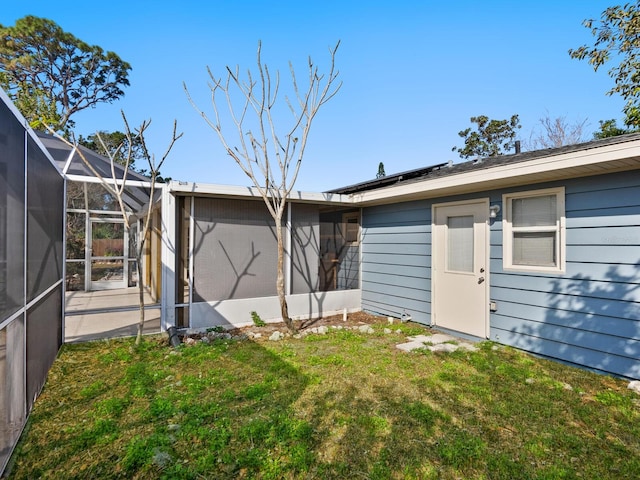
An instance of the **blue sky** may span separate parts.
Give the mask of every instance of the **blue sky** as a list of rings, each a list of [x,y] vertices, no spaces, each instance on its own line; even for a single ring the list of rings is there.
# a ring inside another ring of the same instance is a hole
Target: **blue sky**
[[[520,138],[526,141],[542,117],[564,117],[571,123],[588,119],[587,137],[598,128],[598,120],[621,117],[622,99],[604,95],[613,85],[605,70],[595,73],[587,63],[571,59],[566,50],[593,41],[590,32],[580,24],[586,18],[599,18],[602,11],[616,2],[595,0],[581,2],[549,0],[525,2],[501,1],[351,1],[347,0],[269,1],[111,1],[105,4],[71,0],[63,3],[35,0],[28,2],[8,2],[0,11],[0,24],[10,25],[26,14],[49,18],[80,39],[112,51],[131,64],[130,85],[121,100],[76,115],[76,133],[87,135],[98,130],[122,130],[120,110],[124,110],[132,126],[152,118],[148,142],[159,157],[165,150],[174,118],[183,134],[161,172],[177,180],[238,185],[251,183],[220,146],[218,139],[188,102],[181,83],[185,81],[199,106],[209,111],[207,66],[221,76],[228,65],[254,69],[257,41],[262,40],[263,61],[281,72],[282,82],[288,81],[288,60],[303,76],[308,55],[322,68],[327,66],[329,48],[341,41],[336,62],[344,85],[338,95],[322,108],[316,118],[296,188],[305,191],[321,191],[374,178],[381,161],[389,174],[453,160],[462,161],[451,149],[463,143],[457,132],[470,126],[469,117],[483,114],[499,120],[519,113],[522,126]]]

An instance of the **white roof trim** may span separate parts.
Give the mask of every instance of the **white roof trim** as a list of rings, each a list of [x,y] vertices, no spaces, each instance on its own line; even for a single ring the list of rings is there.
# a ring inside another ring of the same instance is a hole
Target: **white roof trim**
[[[114,179],[110,177],[104,177],[104,181],[97,177],[73,174],[66,174],[64,175],[67,180],[79,182],[92,183],[106,183],[113,187],[114,184],[118,185],[122,185],[123,181],[122,179]],[[135,187],[144,187],[148,188],[152,185],[150,181],[131,180],[132,179],[127,178],[124,183],[126,183],[126,186]],[[160,182],[156,182],[156,188],[159,188]]]
[[[244,198],[250,198],[263,199],[257,188],[227,185],[171,181],[168,185],[170,193],[182,194]],[[322,193],[312,192],[292,191],[289,196],[288,200],[304,203],[322,203],[345,204],[353,204],[353,199],[346,195],[331,193]]]

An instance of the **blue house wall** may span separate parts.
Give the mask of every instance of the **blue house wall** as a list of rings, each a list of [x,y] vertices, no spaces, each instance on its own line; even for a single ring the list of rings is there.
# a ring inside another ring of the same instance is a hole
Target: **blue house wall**
[[[566,271],[562,275],[504,270],[502,254],[502,217],[490,221],[490,298],[497,303],[497,311],[490,314],[490,338],[498,342],[585,367],[631,378],[640,378],[640,170],[477,193],[469,195],[408,202],[364,208],[362,218],[362,310],[396,316],[409,312],[415,322],[431,323],[431,209],[433,204],[475,198],[489,198],[492,205],[502,204],[502,194],[558,186],[565,186],[566,244]]]

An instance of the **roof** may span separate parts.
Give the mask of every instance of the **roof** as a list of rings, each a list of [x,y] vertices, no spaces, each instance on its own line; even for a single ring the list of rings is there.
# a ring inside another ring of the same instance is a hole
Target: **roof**
[[[416,169],[385,176],[371,180],[327,191],[327,193],[349,194],[383,187],[395,184],[404,181],[423,178],[433,171],[451,165],[448,161],[440,164],[436,164],[428,167],[424,167]]]
[[[77,150],[78,148],[85,158],[98,173],[107,181],[112,180],[111,162],[108,158],[82,146],[75,148],[69,145],[59,138],[51,134],[39,131],[36,134],[62,172],[69,180],[81,182],[97,182],[101,181],[84,162]],[[134,212],[139,212],[149,201],[149,194],[150,178],[129,169],[126,178],[127,185],[123,194],[123,199],[126,205]],[[123,178],[125,170],[122,165],[114,164],[115,177],[120,180]],[[156,192],[156,201],[160,194]]]
[[[73,148],[57,137],[48,133],[38,131],[36,134],[56,162],[59,168],[67,175],[76,175],[90,177],[96,177],[82,159],[79,153]],[[110,160],[106,157],[82,146],[77,147],[82,153],[86,159],[98,173],[106,179],[112,179],[111,165]],[[129,169],[127,177],[130,180],[149,182],[149,178]],[[116,163],[115,168],[116,178],[122,179],[124,172],[124,167]]]
[[[432,166],[389,175],[384,177],[330,190],[327,193],[346,194],[352,194],[380,188],[444,177],[469,172],[493,168],[508,164],[515,164],[548,157],[587,151],[593,149],[636,141],[640,141],[640,132],[565,146],[498,156],[487,157],[455,164],[452,162],[436,164]]]

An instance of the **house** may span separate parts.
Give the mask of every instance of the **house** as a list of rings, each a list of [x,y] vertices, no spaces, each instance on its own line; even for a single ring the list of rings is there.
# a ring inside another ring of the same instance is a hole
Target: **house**
[[[443,163],[321,193],[291,193],[286,221],[286,290],[291,316],[299,319],[359,310],[406,319],[475,338],[486,338],[564,362],[628,378],[640,379],[640,133],[558,148],[483,159],[457,164]],[[65,291],[123,288],[141,281],[162,301],[162,328],[206,328],[218,325],[237,326],[251,323],[252,311],[267,321],[280,319],[274,274],[277,252],[274,223],[257,191],[252,188],[173,182],[160,186],[161,196],[150,201],[145,177],[133,178],[124,196],[133,219],[151,202],[154,206],[153,228],[144,257],[145,279],[134,278],[132,252],[137,235],[128,238],[121,228],[123,221],[108,194],[77,160],[77,151],[50,136],[33,132],[5,94],[0,90],[0,383],[0,474],[5,467],[64,338]],[[80,231],[76,248],[65,235],[65,222],[73,220]],[[104,159],[85,151],[94,166],[107,172]]]
[[[558,148],[483,159],[456,164],[440,164],[318,194],[296,193],[291,197],[287,220],[287,290],[291,316],[301,318],[358,309],[403,318],[476,338],[484,338],[583,367],[630,378],[640,378],[640,135],[634,134]],[[250,323],[250,311],[255,311],[264,319],[279,318],[274,279],[275,250],[274,225],[257,192],[249,188],[171,182],[164,191],[163,211],[163,326],[200,328]]]

